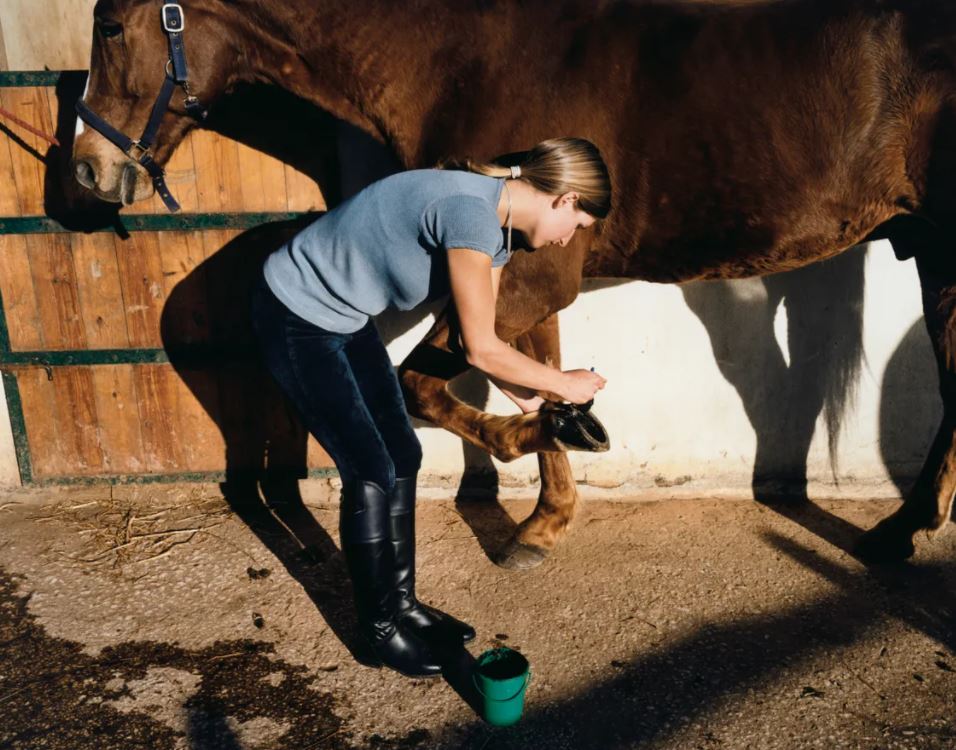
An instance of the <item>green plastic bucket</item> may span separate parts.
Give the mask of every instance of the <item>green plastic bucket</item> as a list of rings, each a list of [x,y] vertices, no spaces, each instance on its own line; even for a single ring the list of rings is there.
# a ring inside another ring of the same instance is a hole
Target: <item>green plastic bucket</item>
[[[509,726],[516,723],[520,718],[523,710],[525,691],[530,679],[530,666],[528,661],[521,653],[506,647],[499,647],[485,652],[478,657],[473,676],[475,687],[483,698],[484,720],[495,726]]]

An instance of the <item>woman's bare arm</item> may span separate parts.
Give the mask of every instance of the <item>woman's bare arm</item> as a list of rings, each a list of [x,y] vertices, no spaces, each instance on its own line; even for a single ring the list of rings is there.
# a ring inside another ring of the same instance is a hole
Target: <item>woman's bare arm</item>
[[[584,370],[563,372],[538,362],[522,354],[499,339],[495,332],[495,288],[492,279],[491,259],[487,254],[468,248],[456,248],[448,250],[448,263],[451,290],[461,327],[462,341],[467,361],[493,378],[537,391],[549,391],[578,404],[589,400],[605,381],[600,375]]]
[[[492,375],[486,373],[487,377],[497,388],[520,408],[522,412],[527,413],[538,410],[545,400],[538,392],[533,389],[504,381]],[[496,308],[500,282],[503,266],[491,269],[491,277],[494,303]]]

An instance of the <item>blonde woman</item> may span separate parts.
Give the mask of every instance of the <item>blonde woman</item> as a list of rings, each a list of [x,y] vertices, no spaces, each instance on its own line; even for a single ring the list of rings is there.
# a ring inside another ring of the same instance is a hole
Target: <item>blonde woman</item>
[[[437,675],[442,669],[435,652],[442,643],[461,643],[475,638],[473,627],[415,599],[415,485],[423,454],[407,414],[396,373],[371,318],[389,307],[405,310],[450,293],[460,322],[462,342],[469,363],[485,372],[523,411],[535,410],[541,401],[537,391],[548,391],[576,404],[589,401],[606,382],[599,374],[584,369],[560,371],[528,358],[497,338],[494,327],[496,298],[501,270],[511,257],[513,232],[521,232],[530,248],[560,253],[576,232],[607,216],[611,206],[610,179],[597,147],[582,138],[557,138],[539,143],[513,168],[462,161],[442,168],[401,172],[372,184],[310,225],[268,258],[253,297],[253,322],[267,366],[302,418],[304,424],[331,456],[342,479],[340,538],[351,578],[361,632],[383,664],[409,676]]]

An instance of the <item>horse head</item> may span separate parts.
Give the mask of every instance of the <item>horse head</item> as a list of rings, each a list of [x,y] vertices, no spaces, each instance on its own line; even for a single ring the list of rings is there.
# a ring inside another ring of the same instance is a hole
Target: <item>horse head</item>
[[[231,46],[222,20],[206,3],[194,1],[184,10],[180,5],[152,0],[98,0],[94,9],[94,28],[89,75],[83,97],[77,104],[78,122],[70,168],[78,182],[106,201],[128,205],[158,190],[171,211],[179,208],[165,186],[162,167],[189,130],[205,117],[207,107],[225,93],[236,72],[235,62],[241,57]]]

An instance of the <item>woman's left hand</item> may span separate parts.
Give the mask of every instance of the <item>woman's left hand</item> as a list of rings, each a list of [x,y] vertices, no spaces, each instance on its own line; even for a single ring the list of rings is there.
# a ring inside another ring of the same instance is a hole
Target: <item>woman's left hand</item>
[[[512,399],[521,410],[524,413],[528,413],[538,411],[546,400],[543,397],[536,395],[530,398],[525,399],[510,393]]]

